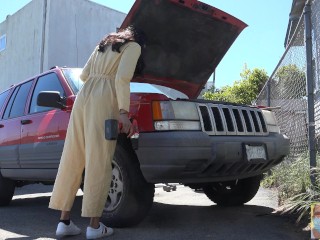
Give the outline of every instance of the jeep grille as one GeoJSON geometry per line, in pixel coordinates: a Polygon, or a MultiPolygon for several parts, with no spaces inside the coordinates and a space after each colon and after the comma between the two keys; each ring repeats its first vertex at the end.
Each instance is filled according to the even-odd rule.
{"type": "Polygon", "coordinates": [[[267,127],[262,113],[260,109],[242,106],[235,106],[219,104],[202,104],[198,103],[198,109],[200,117],[202,129],[205,132],[209,135],[267,135],[268,133],[267,127]]]}

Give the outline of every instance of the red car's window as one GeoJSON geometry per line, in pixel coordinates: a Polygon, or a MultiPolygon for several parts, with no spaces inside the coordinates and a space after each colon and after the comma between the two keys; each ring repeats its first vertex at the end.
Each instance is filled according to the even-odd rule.
{"type": "Polygon", "coordinates": [[[65,97],[65,92],[62,86],[58,77],[55,73],[51,73],[40,77],[37,81],[35,88],[33,92],[32,98],[30,106],[29,113],[31,113],[42,112],[51,110],[54,108],[39,106],[37,104],[37,98],[40,92],[43,91],[57,91],[59,92],[61,97],[65,97]]]}
{"type": "Polygon", "coordinates": [[[2,108],[8,95],[9,91],[9,90],[6,91],[0,94],[0,112],[2,108]]]}
{"type": "Polygon", "coordinates": [[[4,115],[4,119],[19,117],[24,115],[24,112],[25,106],[30,89],[31,85],[32,85],[32,81],[29,81],[17,87],[16,88],[10,99],[9,103],[6,108],[4,115]]]}

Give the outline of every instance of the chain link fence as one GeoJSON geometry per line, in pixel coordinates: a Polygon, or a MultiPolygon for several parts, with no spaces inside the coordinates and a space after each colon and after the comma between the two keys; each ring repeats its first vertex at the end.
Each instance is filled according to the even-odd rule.
{"type": "MultiPolygon", "coordinates": [[[[280,109],[275,111],[276,116],[282,132],[286,134],[290,139],[290,154],[287,159],[292,161],[299,155],[308,151],[308,110],[307,87],[306,77],[307,65],[305,39],[305,28],[304,15],[302,14],[295,31],[279,63],[261,92],[256,101],[256,105],[262,105],[274,107],[280,107],[280,109]]],[[[314,84],[315,102],[315,132],[316,140],[320,140],[320,51],[320,0],[312,0],[311,7],[312,14],[311,18],[312,26],[312,37],[313,55],[312,60],[314,84]]],[[[319,152],[319,145],[317,148],[319,152]]]]}
{"type": "Polygon", "coordinates": [[[313,60],[314,58],[313,65],[314,70],[315,88],[315,132],[318,154],[320,150],[320,1],[318,0],[314,0],[312,6],[312,12],[313,34],[313,60]]]}

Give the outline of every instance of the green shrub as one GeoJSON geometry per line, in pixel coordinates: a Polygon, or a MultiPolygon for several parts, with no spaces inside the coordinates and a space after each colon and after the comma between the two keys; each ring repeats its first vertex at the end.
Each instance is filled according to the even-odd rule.
{"type": "Polygon", "coordinates": [[[309,159],[307,154],[302,154],[293,162],[285,161],[281,163],[271,170],[271,174],[266,174],[262,182],[262,186],[267,187],[277,187],[279,194],[279,204],[282,205],[285,200],[290,198],[298,194],[305,192],[309,188],[311,184],[309,174],[309,159]]]}
{"type": "MultiPolygon", "coordinates": [[[[312,174],[314,174],[316,180],[315,185],[311,185],[310,174],[309,155],[306,153],[300,155],[297,159],[292,162],[287,161],[283,162],[274,168],[267,175],[266,173],[262,182],[262,186],[267,188],[276,187],[278,190],[278,194],[279,204],[284,214],[285,213],[295,213],[299,214],[298,221],[303,217],[308,215],[310,211],[310,205],[316,202],[320,202],[320,168],[316,168],[312,170],[312,174]]],[[[320,166],[318,162],[318,166],[320,166]]]]}
{"type": "Polygon", "coordinates": [[[316,185],[312,186],[304,192],[296,195],[290,198],[285,201],[282,207],[282,213],[294,213],[298,214],[298,217],[297,222],[299,222],[302,218],[306,217],[310,218],[310,213],[311,205],[320,202],[320,188],[316,185]]]}

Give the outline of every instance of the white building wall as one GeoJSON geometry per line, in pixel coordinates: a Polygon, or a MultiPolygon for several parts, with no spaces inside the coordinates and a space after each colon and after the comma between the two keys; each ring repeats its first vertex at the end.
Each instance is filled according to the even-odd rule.
{"type": "Polygon", "coordinates": [[[83,67],[93,49],[103,36],[110,32],[114,32],[121,24],[126,15],[120,12],[95,3],[87,0],[32,0],[31,2],[0,24],[0,37],[5,34],[7,39],[6,49],[0,52],[0,92],[4,90],[13,84],[18,83],[39,73],[47,70],[54,66],[83,67]]]}
{"type": "Polygon", "coordinates": [[[4,22],[0,23],[0,36],[6,34],[6,49],[0,52],[0,92],[13,84],[21,81],[38,73],[40,68],[40,49],[42,38],[43,7],[44,1],[42,0],[34,0],[14,14],[8,17],[4,22]]]}
{"type": "Polygon", "coordinates": [[[47,25],[47,30],[45,47],[44,66],[44,71],[56,65],[60,66],[83,67],[94,48],[103,37],[108,33],[116,31],[116,28],[120,26],[124,19],[126,14],[117,11],[95,3],[85,0],[74,0],[70,1],[62,0],[48,0],[48,13],[46,27],[47,25]]]}

